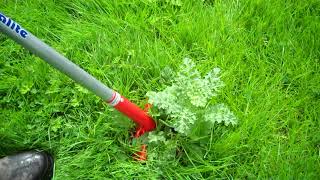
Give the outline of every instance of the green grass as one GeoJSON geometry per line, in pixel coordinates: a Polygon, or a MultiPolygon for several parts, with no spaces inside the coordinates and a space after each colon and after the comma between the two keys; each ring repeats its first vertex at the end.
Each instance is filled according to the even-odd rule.
{"type": "Polygon", "coordinates": [[[196,61],[198,67],[203,74],[217,66],[221,67],[226,86],[220,98],[233,110],[240,120],[237,127],[229,129],[218,126],[209,134],[198,141],[182,138],[178,141],[178,156],[168,161],[149,161],[143,164],[134,161],[131,156],[130,137],[129,130],[135,125],[94,96],[0,33],[0,156],[28,149],[43,149],[53,153],[56,161],[55,179],[189,179],[216,178],[263,179],[267,178],[282,179],[316,179],[320,173],[320,42],[320,4],[318,0],[284,1],[270,0],[234,1],[228,0],[182,1],[181,6],[159,0],[126,1],[122,0],[107,1],[97,0],[37,0],[9,1],[3,0],[0,4],[0,11],[16,20],[27,29],[112,88],[117,90],[134,102],[142,106],[145,100],[145,93],[151,90],[156,91],[164,88],[160,75],[161,70],[168,66],[176,70],[184,57],[189,57],[196,61]]]}

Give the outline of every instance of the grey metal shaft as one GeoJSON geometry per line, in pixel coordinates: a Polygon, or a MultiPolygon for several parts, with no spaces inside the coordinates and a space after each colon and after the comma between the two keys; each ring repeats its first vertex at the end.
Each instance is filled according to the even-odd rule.
{"type": "Polygon", "coordinates": [[[55,50],[21,27],[21,26],[9,18],[4,15],[0,12],[0,31],[8,36],[22,46],[41,58],[54,67],[60,71],[68,76],[75,81],[91,91],[95,94],[100,97],[104,100],[107,101],[111,100],[113,94],[113,90],[109,88],[92,76],[75,64],[70,61],[55,50]]]}

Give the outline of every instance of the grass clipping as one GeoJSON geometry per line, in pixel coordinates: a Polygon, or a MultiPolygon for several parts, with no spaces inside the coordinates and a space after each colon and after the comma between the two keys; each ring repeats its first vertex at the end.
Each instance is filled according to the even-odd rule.
{"type": "MultiPolygon", "coordinates": [[[[237,120],[235,116],[225,104],[221,103],[212,103],[217,102],[217,98],[219,91],[224,85],[220,78],[220,68],[215,68],[206,75],[207,76],[202,77],[196,67],[195,63],[189,58],[185,58],[179,69],[179,72],[175,74],[171,73],[171,86],[167,86],[163,91],[157,92],[149,91],[147,95],[150,104],[154,106],[150,114],[159,119],[165,119],[163,122],[167,125],[175,129],[178,133],[188,136],[192,133],[192,130],[197,128],[201,124],[210,129],[212,127],[217,123],[222,123],[227,126],[237,124],[237,120]]],[[[158,137],[152,132],[149,137],[149,141],[163,140],[163,137],[158,137]]]]}

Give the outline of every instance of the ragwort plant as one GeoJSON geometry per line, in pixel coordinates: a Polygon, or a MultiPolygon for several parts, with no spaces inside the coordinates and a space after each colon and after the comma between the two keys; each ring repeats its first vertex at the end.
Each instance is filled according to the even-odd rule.
{"type": "MultiPolygon", "coordinates": [[[[220,78],[220,68],[215,68],[203,77],[200,74],[196,67],[195,63],[190,58],[185,58],[177,73],[172,75],[172,85],[166,87],[163,91],[157,92],[147,92],[148,102],[153,105],[151,113],[155,118],[165,117],[163,122],[168,126],[174,129],[176,132],[185,136],[189,136],[194,128],[204,123],[206,128],[210,129],[217,124],[223,124],[227,126],[237,124],[237,120],[235,116],[226,105],[217,101],[218,95],[224,84],[220,78]],[[218,103],[211,103],[216,102],[218,103]]],[[[149,142],[161,141],[165,141],[163,135],[166,136],[166,134],[160,133],[159,134],[153,133],[149,133],[149,142]]]]}

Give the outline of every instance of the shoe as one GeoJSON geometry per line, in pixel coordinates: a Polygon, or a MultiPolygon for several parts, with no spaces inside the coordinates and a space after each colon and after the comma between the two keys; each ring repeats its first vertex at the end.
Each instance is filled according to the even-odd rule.
{"type": "Polygon", "coordinates": [[[44,152],[33,151],[29,151],[5,157],[0,160],[0,180],[51,180],[53,173],[54,162],[52,156],[44,152]]]}

